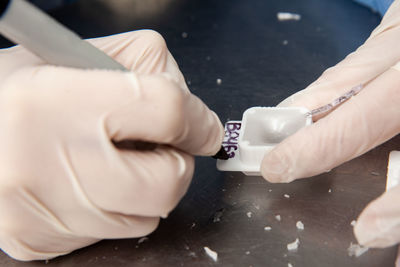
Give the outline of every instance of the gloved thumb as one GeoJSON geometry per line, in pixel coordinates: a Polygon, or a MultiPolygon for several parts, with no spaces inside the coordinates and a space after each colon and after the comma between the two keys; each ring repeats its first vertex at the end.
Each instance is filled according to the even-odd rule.
{"type": "Polygon", "coordinates": [[[372,202],[366,207],[359,217],[356,225],[354,228],[354,232],[359,244],[370,247],[385,247],[393,245],[400,241],[400,204],[400,186],[397,186],[388,191],[372,202]]]}

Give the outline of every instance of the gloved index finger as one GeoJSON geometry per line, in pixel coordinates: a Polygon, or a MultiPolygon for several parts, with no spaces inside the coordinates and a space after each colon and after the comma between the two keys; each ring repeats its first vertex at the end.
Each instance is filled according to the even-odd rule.
{"type": "MultiPolygon", "coordinates": [[[[126,97],[133,99],[127,104],[119,107],[112,112],[107,121],[107,123],[112,139],[116,141],[127,140],[139,140],[170,145],[194,155],[214,155],[219,149],[221,145],[224,133],[222,125],[216,114],[207,107],[199,98],[182,88],[174,81],[163,75],[135,75],[131,74],[129,87],[137,87],[133,90],[138,91],[135,97],[127,95],[126,97]]],[[[128,89],[128,95],[132,89],[128,89]]]]}
{"type": "MultiPolygon", "coordinates": [[[[169,75],[143,75],[127,72],[100,70],[84,70],[69,68],[46,66],[36,68],[25,69],[17,74],[26,78],[30,85],[29,96],[38,103],[42,101],[56,105],[63,105],[68,112],[62,115],[70,118],[86,116],[87,123],[80,125],[83,131],[104,139],[112,140],[117,142],[125,140],[142,141],[173,146],[190,154],[199,155],[214,155],[220,148],[224,133],[222,125],[215,113],[210,110],[200,99],[183,88],[169,75]],[[56,79],[48,79],[48,77],[56,77],[56,79]]],[[[6,86],[8,92],[19,92],[13,89],[13,83],[6,86]]],[[[52,105],[38,105],[42,108],[52,105]]]]}
{"type": "Polygon", "coordinates": [[[398,90],[400,83],[398,71],[392,68],[369,83],[363,91],[324,118],[312,125],[302,129],[282,142],[264,157],[261,170],[264,177],[270,181],[277,182],[288,182],[298,178],[302,178],[316,175],[333,168],[364,153],[396,135],[400,129],[400,125],[397,119],[400,114],[398,107],[400,100],[398,90]]]}

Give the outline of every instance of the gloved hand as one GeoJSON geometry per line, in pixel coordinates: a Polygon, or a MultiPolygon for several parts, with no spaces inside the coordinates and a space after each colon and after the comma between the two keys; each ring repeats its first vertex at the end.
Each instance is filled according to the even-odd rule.
{"type": "MultiPolygon", "coordinates": [[[[311,110],[329,103],[355,86],[361,84],[366,84],[365,88],[357,95],[314,124],[299,131],[285,140],[264,157],[261,168],[262,175],[270,182],[289,182],[296,179],[316,175],[329,170],[366,152],[391,138],[400,132],[400,21],[400,0],[396,0],[389,9],[382,21],[363,45],[337,65],[325,71],[321,77],[307,88],[283,101],[279,106],[303,106],[311,110]]],[[[395,188],[372,203],[362,213],[355,228],[355,233],[360,244],[375,247],[382,247],[392,245],[400,241],[400,188],[395,188]]]]}
{"type": "Polygon", "coordinates": [[[143,236],[153,231],[159,223],[159,217],[167,216],[187,190],[194,168],[193,155],[213,155],[219,150],[224,133],[219,119],[202,101],[188,91],[183,77],[160,35],[151,31],[135,31],[90,41],[132,71],[130,73],[102,70],[86,70],[49,66],[21,47],[0,50],[0,215],[0,247],[12,257],[21,260],[47,259],[64,254],[106,238],[122,238],[143,236]],[[118,149],[112,144],[122,140],[141,140],[160,144],[155,150],[149,151],[118,149]]]}

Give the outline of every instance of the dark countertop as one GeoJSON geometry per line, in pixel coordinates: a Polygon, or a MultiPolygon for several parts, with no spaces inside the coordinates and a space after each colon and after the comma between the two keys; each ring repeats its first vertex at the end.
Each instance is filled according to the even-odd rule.
{"type": "MultiPolygon", "coordinates": [[[[138,239],[107,240],[47,262],[48,266],[281,266],[288,266],[289,262],[296,266],[392,266],[396,256],[396,248],[372,249],[358,258],[348,257],[347,248],[355,240],[350,222],[356,218],[365,205],[384,191],[388,153],[400,145],[400,138],[397,137],[372,151],[329,172],[310,179],[304,179],[288,184],[270,184],[260,177],[247,177],[240,173],[223,173],[216,170],[214,159],[198,157],[195,175],[189,191],[179,205],[144,242],[138,244],[138,239]],[[218,252],[219,259],[216,264],[203,252],[204,245],[218,252]],[[288,253],[286,245],[297,238],[301,239],[298,251],[288,253]],[[300,219],[306,228],[298,232],[295,225],[300,219]],[[272,231],[264,231],[264,226],[272,226],[272,231]],[[282,218],[279,223],[275,218],[278,213],[282,218]],[[252,213],[251,219],[246,215],[252,213]]],[[[244,110],[253,106],[273,106],[291,94],[307,86],[327,68],[335,64],[364,42],[381,19],[377,15],[349,0],[295,0],[277,1],[255,0],[251,1],[175,0],[134,0],[128,1],[84,0],[49,12],[55,17],[84,37],[94,37],[143,28],[154,28],[164,36],[171,51],[179,63],[192,91],[202,99],[225,121],[229,119],[240,119],[244,110]],[[275,14],[280,11],[296,12],[302,15],[301,21],[278,22],[275,14]],[[125,3],[131,7],[110,8],[107,3],[125,3]],[[217,77],[223,80],[221,85],[216,84],[217,77]],[[187,38],[182,37],[183,32],[187,32],[187,38]]],[[[43,266],[45,262],[17,262],[0,253],[0,266],[43,266]]],[[[3,47],[8,43],[0,40],[3,47]]]]}

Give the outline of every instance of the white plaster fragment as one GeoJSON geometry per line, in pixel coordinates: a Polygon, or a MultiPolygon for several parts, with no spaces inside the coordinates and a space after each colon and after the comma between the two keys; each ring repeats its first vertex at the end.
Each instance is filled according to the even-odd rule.
{"type": "Polygon", "coordinates": [[[220,85],[221,85],[222,81],[219,77],[216,81],[217,84],[220,85]]]}
{"type": "Polygon", "coordinates": [[[247,212],[247,217],[250,218],[252,217],[252,212],[247,212]]]}
{"type": "Polygon", "coordinates": [[[292,267],[294,266],[290,263],[288,263],[288,267],[292,267]]]}
{"type": "Polygon", "coordinates": [[[301,15],[299,14],[287,12],[278,12],[277,15],[277,19],[280,21],[295,20],[297,21],[301,19],[301,15]]]}
{"type": "Polygon", "coordinates": [[[356,224],[357,223],[356,220],[352,220],[350,224],[352,224],[350,225],[354,227],[356,224]]]}
{"type": "Polygon", "coordinates": [[[288,251],[293,251],[297,250],[300,242],[298,238],[296,238],[296,240],[294,242],[287,244],[287,247],[288,251]]]}
{"type": "Polygon", "coordinates": [[[265,226],[264,229],[265,231],[269,231],[273,229],[269,226],[265,226]]]}
{"type": "Polygon", "coordinates": [[[139,239],[137,243],[138,244],[140,244],[148,240],[150,238],[146,237],[143,237],[139,239]]]}
{"type": "Polygon", "coordinates": [[[218,253],[214,251],[207,247],[204,247],[204,249],[207,255],[215,262],[217,262],[218,258],[218,253]]]}
{"type": "Polygon", "coordinates": [[[286,194],[284,194],[285,199],[286,198],[290,198],[290,195],[286,194]]]}
{"type": "Polygon", "coordinates": [[[331,193],[332,191],[332,189],[330,189],[329,188],[328,193],[331,193]]]}
{"type": "Polygon", "coordinates": [[[297,221],[296,224],[297,229],[302,230],[304,230],[304,225],[301,221],[297,221]]]}
{"type": "Polygon", "coordinates": [[[281,216],[280,215],[276,215],[275,217],[277,221],[281,221],[281,216]]]}
{"type": "Polygon", "coordinates": [[[364,247],[358,244],[353,244],[351,241],[349,248],[347,249],[349,257],[353,256],[358,257],[362,255],[363,254],[368,251],[368,247],[364,247]]]}

